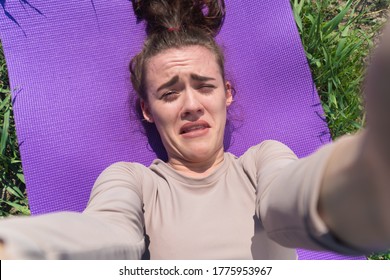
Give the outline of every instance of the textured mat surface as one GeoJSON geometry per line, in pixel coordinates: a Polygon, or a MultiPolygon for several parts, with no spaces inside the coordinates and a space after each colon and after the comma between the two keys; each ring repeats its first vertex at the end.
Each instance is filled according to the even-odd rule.
{"type": "MultiPolygon", "coordinates": [[[[145,134],[132,107],[132,92],[128,70],[128,62],[141,48],[144,35],[143,24],[137,24],[129,0],[93,0],[89,1],[31,0],[26,1],[8,0],[0,11],[0,34],[9,68],[18,136],[32,214],[38,214],[62,210],[81,211],[86,205],[92,185],[100,172],[110,164],[119,161],[134,161],[149,165],[156,156],[154,149],[158,149],[159,141],[153,132],[145,134]]],[[[229,151],[240,156],[247,148],[266,139],[276,139],[290,146],[298,156],[304,157],[331,140],[295,24],[288,0],[240,1],[226,0],[228,12],[224,26],[218,38],[226,51],[228,78],[232,80],[237,92],[225,141],[229,151]]],[[[335,259],[341,256],[300,251],[300,258],[335,259]]]]}

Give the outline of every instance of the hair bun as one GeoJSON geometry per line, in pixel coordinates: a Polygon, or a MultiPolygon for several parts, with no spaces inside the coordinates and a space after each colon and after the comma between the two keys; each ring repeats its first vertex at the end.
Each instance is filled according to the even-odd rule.
{"type": "Polygon", "coordinates": [[[224,0],[132,0],[134,12],[137,18],[138,22],[145,20],[147,24],[146,31],[148,35],[174,29],[183,30],[197,28],[201,29],[208,33],[212,36],[216,36],[222,27],[225,15],[225,5],[224,0]]]}

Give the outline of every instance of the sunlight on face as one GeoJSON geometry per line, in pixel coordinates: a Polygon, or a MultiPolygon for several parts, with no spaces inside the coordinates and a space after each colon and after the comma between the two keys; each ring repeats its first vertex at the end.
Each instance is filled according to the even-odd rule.
{"type": "Polygon", "coordinates": [[[148,62],[146,69],[146,80],[148,101],[141,104],[145,118],[156,125],[168,155],[169,161],[189,162],[193,163],[206,161],[213,157],[223,154],[223,139],[226,120],[226,110],[232,99],[230,84],[225,83],[214,54],[204,47],[200,46],[191,46],[178,49],[169,49],[151,58],[148,62]]]}

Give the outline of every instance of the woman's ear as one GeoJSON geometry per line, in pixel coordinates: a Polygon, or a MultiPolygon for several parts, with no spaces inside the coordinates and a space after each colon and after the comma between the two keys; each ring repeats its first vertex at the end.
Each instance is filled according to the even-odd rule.
{"type": "Polygon", "coordinates": [[[233,101],[232,88],[231,83],[227,81],[225,85],[226,93],[226,105],[229,106],[230,106],[233,101]]]}
{"type": "Polygon", "coordinates": [[[143,100],[140,100],[141,109],[142,109],[143,116],[147,122],[148,121],[149,123],[153,123],[154,121],[150,112],[149,106],[148,103],[143,100]]]}

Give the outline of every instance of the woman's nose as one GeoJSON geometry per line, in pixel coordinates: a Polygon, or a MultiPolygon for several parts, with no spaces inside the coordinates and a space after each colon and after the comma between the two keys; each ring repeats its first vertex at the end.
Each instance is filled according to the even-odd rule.
{"type": "Polygon", "coordinates": [[[191,116],[198,118],[199,116],[203,114],[204,110],[203,106],[198,97],[196,92],[194,90],[190,89],[184,93],[183,107],[182,110],[182,116],[183,118],[191,116]]]}

